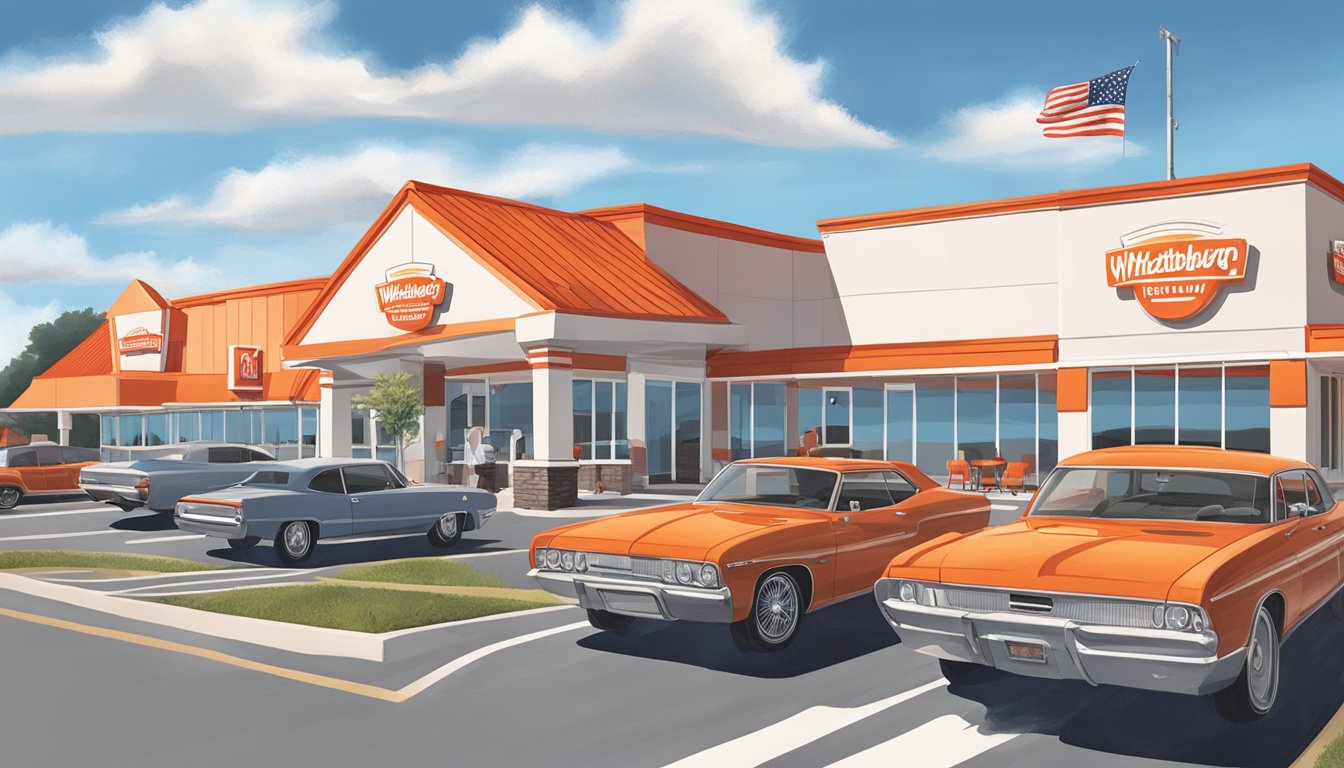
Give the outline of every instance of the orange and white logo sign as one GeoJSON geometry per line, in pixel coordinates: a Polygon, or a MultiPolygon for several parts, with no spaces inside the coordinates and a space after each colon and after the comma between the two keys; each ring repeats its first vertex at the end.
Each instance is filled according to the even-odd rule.
{"type": "Polygon", "coordinates": [[[263,357],[263,349],[257,346],[234,345],[230,347],[229,372],[229,389],[236,391],[256,391],[262,389],[263,357]]]}
{"type": "Polygon", "coordinates": [[[1331,273],[1336,283],[1344,284],[1344,240],[1333,240],[1331,243],[1331,261],[1332,269],[1331,273]]]}
{"type": "Polygon", "coordinates": [[[156,353],[161,351],[163,339],[162,334],[154,333],[143,327],[137,327],[118,339],[118,347],[120,355],[128,355],[140,353],[156,353]]]}
{"type": "Polygon", "coordinates": [[[448,286],[444,280],[435,276],[433,264],[409,262],[388,269],[385,274],[386,281],[376,286],[376,293],[379,309],[384,313],[388,323],[401,330],[414,331],[429,327],[437,307],[444,302],[448,286]]]}
{"type": "Polygon", "coordinates": [[[1139,303],[1150,316],[1163,321],[1177,321],[1193,317],[1209,305],[1223,286],[1244,282],[1249,252],[1245,239],[1222,237],[1223,227],[1208,222],[1194,221],[1174,221],[1153,225],[1121,237],[1122,247],[1105,252],[1108,285],[1115,288],[1132,288],[1139,303]]]}

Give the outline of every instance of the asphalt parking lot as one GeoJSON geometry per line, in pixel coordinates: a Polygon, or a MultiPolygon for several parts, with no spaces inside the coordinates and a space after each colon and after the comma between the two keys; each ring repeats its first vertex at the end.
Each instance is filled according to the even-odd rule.
{"type": "MultiPolygon", "coordinates": [[[[438,763],[455,765],[714,766],[1102,766],[1147,765],[1288,766],[1344,702],[1344,624],[1321,612],[1286,643],[1279,707],[1262,722],[1237,726],[1220,720],[1209,702],[1192,698],[990,674],[973,684],[948,687],[933,660],[904,650],[866,596],[809,615],[793,645],[778,654],[742,655],[721,626],[640,621],[620,634],[589,629],[580,610],[568,606],[406,636],[384,662],[298,654],[102,614],[0,588],[0,764],[22,766],[340,765],[438,763]]],[[[241,555],[218,541],[177,532],[167,519],[146,513],[128,515],[85,501],[66,499],[24,505],[0,518],[0,549],[79,549],[175,556],[228,567],[227,571],[83,585],[130,596],[213,590],[299,579],[350,563],[443,554],[418,536],[321,544],[303,568],[283,567],[266,546],[241,555]]],[[[525,588],[529,537],[562,521],[501,512],[449,553],[525,588]]],[[[1005,502],[996,522],[1016,514],[1005,502]]]]}

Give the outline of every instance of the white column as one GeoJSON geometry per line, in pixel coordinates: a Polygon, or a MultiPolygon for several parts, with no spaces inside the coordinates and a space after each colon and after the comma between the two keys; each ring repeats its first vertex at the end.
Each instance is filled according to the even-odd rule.
{"type": "Polygon", "coordinates": [[[632,461],[632,485],[636,488],[648,488],[647,453],[646,382],[646,375],[630,369],[627,374],[627,438],[629,442],[632,461]],[[643,457],[636,461],[636,456],[643,457]]]}
{"type": "Polygon", "coordinates": [[[1091,449],[1090,421],[1088,412],[1058,412],[1058,452],[1060,460],[1091,449]]]}
{"type": "Polygon", "coordinates": [[[339,382],[334,382],[332,387],[323,390],[320,413],[319,444],[319,455],[326,457],[349,457],[351,453],[351,426],[352,396],[359,391],[359,386],[343,385],[339,382]]]}
{"type": "Polygon", "coordinates": [[[69,444],[73,421],[73,413],[67,410],[56,411],[59,444],[64,446],[69,444]]]}
{"type": "MultiPolygon", "coordinates": [[[[1308,421],[1308,409],[1304,407],[1270,407],[1270,453],[1285,458],[1306,461],[1310,459],[1308,448],[1310,431],[1308,421]]],[[[1319,452],[1314,450],[1310,453],[1319,452]]]]}
{"type": "Polygon", "coordinates": [[[574,463],[572,356],[570,350],[543,347],[529,350],[528,357],[532,370],[533,392],[533,427],[535,443],[532,450],[533,461],[552,463],[574,463]]]}

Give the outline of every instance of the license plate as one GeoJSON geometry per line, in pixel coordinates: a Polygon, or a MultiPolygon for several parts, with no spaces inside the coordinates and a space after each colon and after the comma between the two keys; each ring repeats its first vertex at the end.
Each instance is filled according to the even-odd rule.
{"type": "Polygon", "coordinates": [[[1007,649],[1009,657],[1016,660],[1028,661],[1045,663],[1045,655],[1045,648],[1042,644],[1011,642],[1007,642],[1007,649]]]}

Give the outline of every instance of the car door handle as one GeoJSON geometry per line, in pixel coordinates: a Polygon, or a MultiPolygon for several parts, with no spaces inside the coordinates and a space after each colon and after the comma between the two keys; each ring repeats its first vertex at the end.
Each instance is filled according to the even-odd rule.
{"type": "Polygon", "coordinates": [[[357,497],[351,497],[351,502],[354,503],[359,503],[361,500],[357,497]]]}
{"type": "Polygon", "coordinates": [[[1322,531],[1326,529],[1328,525],[1324,524],[1323,524],[1316,526],[1312,529],[1315,531],[1322,531]]]}
{"type": "Polygon", "coordinates": [[[895,511],[893,514],[898,517],[904,517],[908,514],[904,511],[895,511]]]}

